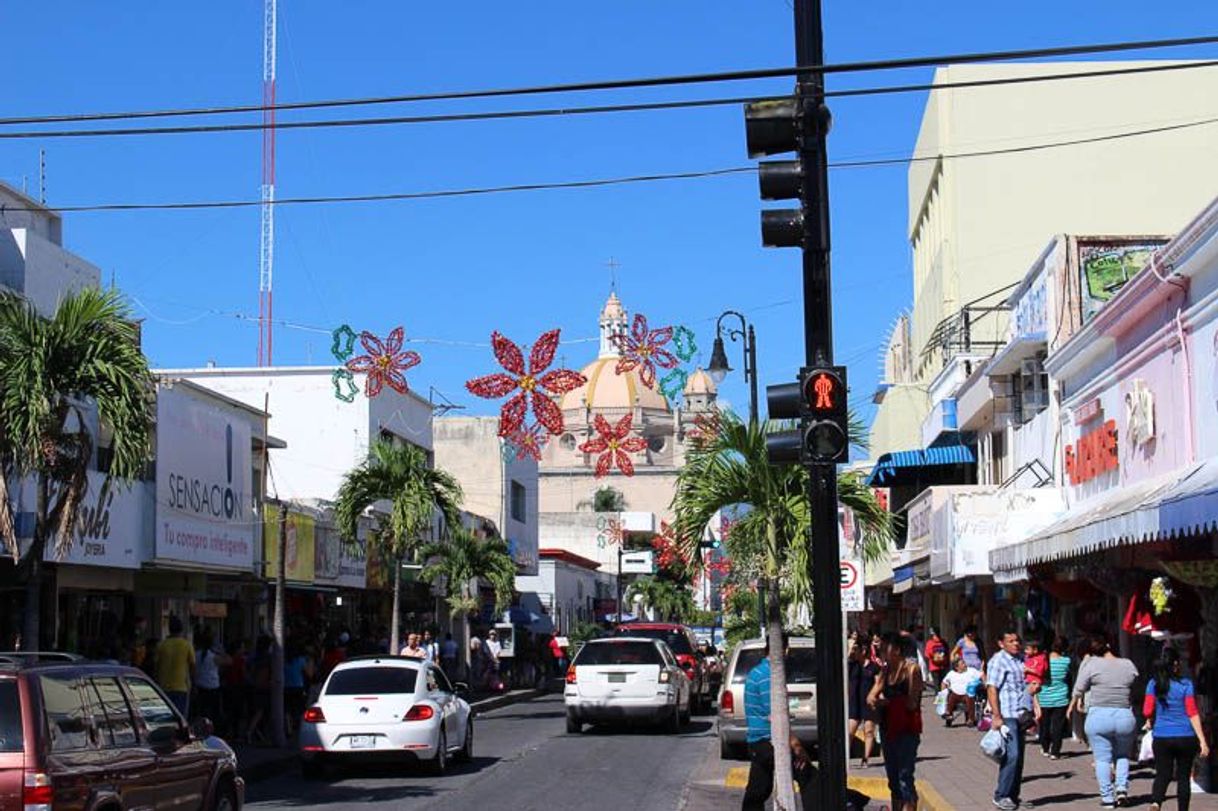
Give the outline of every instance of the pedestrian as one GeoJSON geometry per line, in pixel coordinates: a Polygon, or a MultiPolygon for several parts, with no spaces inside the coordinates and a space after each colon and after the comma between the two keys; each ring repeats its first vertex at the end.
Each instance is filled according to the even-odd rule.
{"type": "Polygon", "coordinates": [[[427,659],[426,651],[420,645],[420,636],[416,633],[409,633],[406,645],[401,648],[399,655],[405,657],[420,659],[427,659]]]}
{"type": "Polygon", "coordinates": [[[848,662],[848,706],[849,736],[852,743],[860,727],[863,733],[863,751],[860,763],[862,767],[868,767],[875,743],[876,713],[868,704],[867,700],[871,690],[875,683],[879,668],[871,662],[867,643],[857,638],[850,651],[848,662]]]}
{"type": "Polygon", "coordinates": [[[1040,739],[1042,755],[1054,760],[1059,759],[1067,725],[1067,713],[1070,702],[1070,680],[1072,660],[1068,653],[1068,640],[1059,634],[1050,647],[1046,680],[1037,697],[1042,713],[1040,739]]]}
{"type": "Polygon", "coordinates": [[[921,698],[923,679],[916,657],[917,647],[912,637],[890,634],[884,637],[884,667],[876,678],[868,699],[868,705],[879,714],[881,730],[881,745],[893,811],[916,811],[918,803],[915,778],[915,768],[922,729],[921,698]]]}
{"type": "Polygon", "coordinates": [[[156,656],[157,679],[171,701],[184,718],[188,718],[190,692],[196,676],[195,652],[189,641],[185,640],[183,622],[175,615],[170,615],[168,623],[170,637],[157,645],[156,656]]]}
{"type": "Polygon", "coordinates": [[[1096,635],[1090,642],[1090,657],[1080,668],[1074,688],[1074,696],[1085,696],[1087,711],[1085,730],[1092,749],[1102,808],[1124,807],[1128,800],[1130,757],[1135,740],[1137,723],[1131,708],[1131,689],[1139,674],[1132,661],[1115,655],[1105,637],[1096,635]],[[1115,785],[1113,780],[1115,766],[1115,785]]]}
{"type": "Polygon", "coordinates": [[[348,647],[350,640],[350,634],[343,630],[333,641],[324,648],[319,676],[319,680],[324,681],[338,664],[346,661],[348,654],[348,647]]]}
{"type": "Polygon", "coordinates": [[[438,665],[440,661],[439,650],[439,646],[435,641],[431,630],[424,630],[421,641],[421,646],[425,652],[427,661],[438,665]]]}
{"type": "Polygon", "coordinates": [[[296,723],[301,719],[306,708],[306,699],[309,682],[314,674],[313,664],[310,658],[297,642],[290,641],[286,644],[283,668],[285,733],[290,737],[295,734],[296,723]]]}
{"type": "Polygon", "coordinates": [[[264,634],[259,636],[256,642],[254,654],[248,665],[249,691],[247,706],[250,712],[249,724],[246,733],[246,739],[251,743],[268,743],[268,738],[265,732],[264,723],[270,713],[270,693],[272,669],[272,657],[271,652],[272,640],[270,636],[264,634]]]}
{"type": "Polygon", "coordinates": [[[557,636],[551,636],[548,644],[551,655],[553,659],[556,675],[561,676],[565,675],[566,669],[566,662],[565,651],[557,636]]]}
{"type": "Polygon", "coordinates": [[[952,727],[957,709],[963,707],[967,726],[976,727],[976,700],[969,688],[982,677],[980,671],[967,665],[964,659],[958,657],[953,664],[953,670],[943,678],[943,689],[948,690],[944,718],[946,727],[952,727]]]}
{"type": "Polygon", "coordinates": [[[1193,681],[1184,675],[1180,655],[1174,648],[1164,649],[1147,686],[1143,706],[1146,725],[1153,735],[1152,747],[1154,755],[1155,775],[1153,786],[1151,811],[1160,811],[1173,776],[1177,784],[1177,805],[1180,811],[1188,811],[1191,800],[1191,770],[1198,753],[1204,761],[1210,756],[1196,701],[1193,681]]]}
{"type": "Polygon", "coordinates": [[[500,675],[502,646],[498,638],[498,631],[492,627],[487,633],[483,645],[483,656],[486,663],[489,687],[493,691],[501,691],[505,688],[500,675]]]}
{"type": "Polygon", "coordinates": [[[977,640],[977,627],[971,624],[965,630],[963,634],[954,647],[950,654],[952,659],[962,658],[968,666],[984,672],[984,663],[980,646],[977,640]]]}
{"type": "Polygon", "coordinates": [[[924,652],[933,692],[938,693],[941,688],[941,683],[948,671],[948,664],[949,660],[947,645],[935,629],[931,628],[929,632],[930,636],[926,643],[924,652]]]}
{"type": "Polygon", "coordinates": [[[145,618],[137,615],[134,619],[131,640],[127,655],[131,666],[139,669],[143,669],[147,672],[146,665],[148,661],[147,630],[147,622],[145,618]]]}
{"type": "Polygon", "coordinates": [[[452,632],[446,632],[444,640],[440,647],[440,658],[443,671],[451,677],[456,677],[457,673],[457,656],[458,648],[457,644],[453,639],[452,632]]]}
{"type": "Polygon", "coordinates": [[[1020,797],[1026,745],[1023,734],[1032,722],[1033,704],[1026,685],[1019,632],[1010,627],[998,639],[999,649],[990,659],[987,666],[987,685],[988,699],[992,712],[992,729],[1000,729],[1006,741],[993,800],[994,806],[1002,811],[1014,811],[1020,807],[1020,797]]]}
{"type": "Polygon", "coordinates": [[[196,690],[197,704],[193,715],[210,719],[216,729],[223,729],[225,722],[222,710],[220,668],[229,665],[229,657],[216,646],[213,632],[208,628],[203,628],[197,640],[196,655],[196,690]]]}
{"type": "Polygon", "coordinates": [[[240,738],[244,729],[242,722],[245,715],[247,688],[247,676],[246,672],[247,658],[246,646],[243,640],[237,639],[230,643],[228,647],[229,664],[221,669],[221,680],[226,726],[222,734],[235,740],[240,738]]]}
{"type": "MultiPolygon", "coordinates": [[[[742,811],[762,811],[773,790],[775,761],[775,752],[772,741],[771,720],[771,671],[769,655],[769,641],[768,634],[760,662],[749,671],[745,680],[744,695],[744,708],[746,723],[746,740],[750,757],[750,765],[748,779],[742,804],[742,811]]],[[[812,771],[802,767],[796,752],[793,756],[793,774],[800,780],[806,781],[811,779],[812,771]]],[[[809,796],[812,787],[806,782],[800,782],[800,788],[802,796],[809,796]]],[[[782,644],[785,657],[789,651],[788,635],[784,632],[782,636],[782,644]]]]}

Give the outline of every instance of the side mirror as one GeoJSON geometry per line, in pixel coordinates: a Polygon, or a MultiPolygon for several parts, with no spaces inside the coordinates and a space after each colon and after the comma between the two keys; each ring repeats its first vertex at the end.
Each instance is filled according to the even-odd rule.
{"type": "Polygon", "coordinates": [[[205,717],[199,717],[192,722],[189,729],[191,738],[197,740],[206,740],[214,735],[214,725],[212,721],[205,717]]]}
{"type": "Polygon", "coordinates": [[[453,684],[454,690],[456,695],[461,696],[469,693],[469,684],[459,681],[453,684]]]}

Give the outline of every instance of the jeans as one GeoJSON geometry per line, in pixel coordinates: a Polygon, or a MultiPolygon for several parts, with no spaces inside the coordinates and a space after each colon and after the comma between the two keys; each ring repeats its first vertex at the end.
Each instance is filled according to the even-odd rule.
{"type": "Polygon", "coordinates": [[[1152,801],[1161,804],[1165,801],[1168,787],[1174,776],[1177,784],[1177,806],[1180,811],[1189,811],[1191,799],[1191,774],[1193,763],[1199,751],[1199,743],[1196,737],[1191,735],[1187,737],[1155,737],[1153,741],[1155,772],[1152,796],[1152,801]]]}
{"type": "Polygon", "coordinates": [[[884,762],[893,809],[899,809],[903,803],[910,802],[917,804],[917,797],[915,779],[915,768],[920,736],[912,734],[902,734],[894,736],[885,736],[882,743],[884,762]]]}
{"type": "Polygon", "coordinates": [[[1085,728],[1094,755],[1096,775],[1102,802],[1112,802],[1115,798],[1115,791],[1127,792],[1129,783],[1130,755],[1135,739],[1136,720],[1130,708],[1090,707],[1087,713],[1085,728]],[[1115,762],[1115,787],[1111,776],[1115,762]]]}
{"type": "Polygon", "coordinates": [[[179,691],[168,691],[167,689],[166,694],[170,701],[184,718],[189,718],[189,692],[179,691]]]}
{"type": "Polygon", "coordinates": [[[1024,735],[1017,722],[1012,719],[1006,723],[1010,724],[1011,734],[1006,737],[1006,747],[1000,766],[997,785],[994,794],[995,802],[1007,797],[1014,802],[1019,803],[1026,748],[1024,735]]]}
{"type": "Polygon", "coordinates": [[[1043,752],[1054,755],[1060,755],[1066,726],[1066,714],[1067,706],[1053,707],[1042,707],[1042,719],[1040,725],[1040,744],[1043,752]]]}

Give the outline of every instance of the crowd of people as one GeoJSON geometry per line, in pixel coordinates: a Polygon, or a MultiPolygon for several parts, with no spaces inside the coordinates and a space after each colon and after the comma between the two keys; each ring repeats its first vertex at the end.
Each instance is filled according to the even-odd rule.
{"type": "Polygon", "coordinates": [[[1065,636],[1025,639],[1012,627],[997,636],[993,653],[988,656],[975,628],[969,628],[951,646],[932,629],[924,643],[911,627],[900,633],[851,633],[848,648],[848,713],[851,737],[862,732],[862,766],[867,766],[879,739],[894,811],[915,811],[918,803],[915,771],[923,721],[922,706],[924,688],[935,695],[935,712],[949,728],[962,714],[965,727],[988,733],[981,746],[999,765],[992,805],[1004,811],[1020,808],[1024,765],[1029,744],[1034,742],[1044,758],[1060,759],[1064,740],[1069,736],[1091,748],[1101,808],[1125,807],[1130,799],[1130,763],[1154,759],[1151,811],[1162,809],[1171,783],[1175,780],[1177,808],[1188,811],[1191,798],[1191,777],[1196,757],[1208,758],[1209,750],[1192,680],[1179,650],[1166,644],[1149,673],[1140,673],[1134,662],[1119,655],[1103,635],[1089,636],[1074,647],[1065,636]],[[1135,751],[1140,732],[1145,733],[1139,751],[1135,751]]]}

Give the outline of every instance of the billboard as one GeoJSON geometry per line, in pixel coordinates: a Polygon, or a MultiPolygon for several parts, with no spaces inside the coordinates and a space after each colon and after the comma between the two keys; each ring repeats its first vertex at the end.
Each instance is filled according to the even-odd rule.
{"type": "Polygon", "coordinates": [[[1108,241],[1080,242],[1078,246],[1078,261],[1081,296],[1080,303],[1082,322],[1087,323],[1116,293],[1127,282],[1148,264],[1154,251],[1166,243],[1165,239],[1123,243],[1108,241]]]}
{"type": "Polygon", "coordinates": [[[250,422],[192,395],[182,387],[160,387],[157,399],[157,434],[155,555],[157,559],[250,571],[253,566],[257,517],[251,498],[251,435],[250,422]]]}
{"type": "MultiPolygon", "coordinates": [[[[286,523],[285,562],[285,580],[307,583],[313,582],[315,573],[315,521],[311,516],[289,511],[286,523]]],[[[263,511],[263,544],[264,576],[270,579],[277,578],[277,573],[281,509],[279,505],[267,504],[263,511]]]]}

